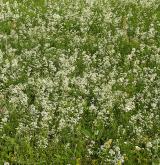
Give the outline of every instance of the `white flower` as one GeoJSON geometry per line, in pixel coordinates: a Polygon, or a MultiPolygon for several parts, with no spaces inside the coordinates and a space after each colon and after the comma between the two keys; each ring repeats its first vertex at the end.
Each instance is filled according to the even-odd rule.
{"type": "Polygon", "coordinates": [[[8,120],[7,116],[6,118],[5,116],[3,119],[2,117],[2,122],[6,123],[8,120]]]}
{"type": "Polygon", "coordinates": [[[141,149],[139,146],[135,146],[135,150],[138,151],[142,150],[141,149]]]}
{"type": "Polygon", "coordinates": [[[151,142],[147,142],[146,147],[148,148],[152,148],[152,143],[151,142]]]}
{"type": "Polygon", "coordinates": [[[127,112],[133,110],[135,107],[135,103],[133,102],[133,98],[129,99],[126,100],[125,109],[123,109],[127,112]]]}
{"type": "Polygon", "coordinates": [[[110,149],[109,152],[111,156],[115,155],[115,151],[112,149],[110,149]]]}
{"type": "Polygon", "coordinates": [[[4,165],[9,165],[9,162],[4,162],[4,165]]]}

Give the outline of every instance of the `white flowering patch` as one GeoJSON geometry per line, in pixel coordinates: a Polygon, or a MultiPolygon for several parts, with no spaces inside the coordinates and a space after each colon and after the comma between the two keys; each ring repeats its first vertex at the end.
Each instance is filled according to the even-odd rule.
{"type": "Polygon", "coordinates": [[[1,136],[0,147],[1,151],[0,156],[0,164],[51,164],[102,165],[113,164],[117,165],[126,164],[153,164],[158,165],[160,161],[160,101],[160,0],[88,0],[84,1],[78,0],[71,1],[33,0],[21,0],[8,1],[4,0],[0,2],[0,130],[1,136]]]}

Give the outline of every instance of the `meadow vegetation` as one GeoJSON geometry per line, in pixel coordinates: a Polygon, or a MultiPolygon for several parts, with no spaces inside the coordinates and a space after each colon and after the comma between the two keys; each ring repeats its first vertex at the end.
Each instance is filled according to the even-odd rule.
{"type": "Polygon", "coordinates": [[[160,0],[0,0],[0,164],[8,163],[11,164],[32,164],[39,165],[41,164],[66,165],[159,165],[160,163],[160,0]]]}

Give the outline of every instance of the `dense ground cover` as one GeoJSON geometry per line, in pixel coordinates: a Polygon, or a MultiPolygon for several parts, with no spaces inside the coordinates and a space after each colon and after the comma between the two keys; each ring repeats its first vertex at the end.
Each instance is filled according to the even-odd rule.
{"type": "Polygon", "coordinates": [[[124,164],[129,165],[146,165],[153,164],[158,165],[160,161],[160,52],[160,0],[100,0],[89,1],[81,0],[66,1],[54,0],[0,0],[0,122],[0,132],[1,136],[0,145],[0,164],[7,162],[14,164],[21,164],[90,165],[124,164]]]}

